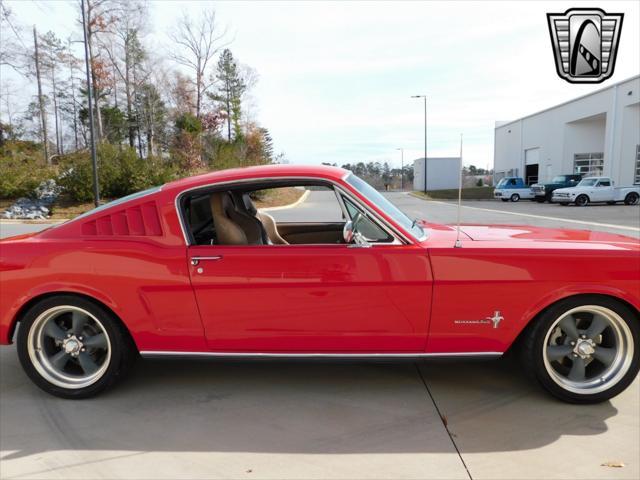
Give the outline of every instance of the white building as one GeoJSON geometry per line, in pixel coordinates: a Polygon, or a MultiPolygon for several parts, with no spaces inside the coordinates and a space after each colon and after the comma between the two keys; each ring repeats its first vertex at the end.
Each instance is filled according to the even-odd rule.
{"type": "MultiPolygon", "coordinates": [[[[453,189],[457,189],[459,184],[460,161],[460,157],[446,157],[434,158],[428,157],[427,166],[427,190],[453,189]]],[[[414,174],[413,185],[413,189],[419,191],[424,191],[424,157],[414,160],[413,164],[414,174]]]]}
{"type": "Polygon", "coordinates": [[[505,176],[521,176],[529,183],[548,181],[555,175],[578,173],[584,175],[602,175],[611,177],[618,186],[640,184],[640,75],[626,80],[589,94],[514,121],[497,123],[495,128],[494,165],[496,181],[505,176]]]}

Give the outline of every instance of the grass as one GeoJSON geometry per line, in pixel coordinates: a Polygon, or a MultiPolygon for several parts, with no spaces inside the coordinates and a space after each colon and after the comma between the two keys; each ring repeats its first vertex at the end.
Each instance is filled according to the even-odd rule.
{"type": "MultiPolygon", "coordinates": [[[[259,199],[255,200],[256,208],[262,208],[273,207],[287,205],[295,202],[304,194],[304,190],[295,188],[286,187],[282,188],[272,189],[263,191],[259,199]]],[[[51,214],[48,218],[52,220],[62,220],[71,219],[94,208],[93,202],[78,202],[71,199],[65,195],[61,195],[52,208],[51,214]]],[[[0,198],[0,213],[7,209],[14,203],[16,199],[0,198]]],[[[113,199],[103,199],[104,204],[113,199]]],[[[32,222],[43,222],[41,220],[32,222]]]]}
{"type": "MultiPolygon", "coordinates": [[[[494,187],[471,187],[471,188],[462,188],[462,199],[469,200],[476,200],[493,199],[493,195],[494,187]]],[[[427,199],[458,200],[458,189],[447,189],[445,190],[433,190],[426,193],[419,191],[414,191],[413,194],[419,197],[427,199]]]]}

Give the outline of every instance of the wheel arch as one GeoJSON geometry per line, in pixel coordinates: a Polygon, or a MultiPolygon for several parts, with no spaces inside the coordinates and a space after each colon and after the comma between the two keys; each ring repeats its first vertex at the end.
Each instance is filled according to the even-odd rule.
{"type": "Polygon", "coordinates": [[[16,312],[9,327],[8,338],[12,343],[15,336],[18,324],[23,316],[29,309],[42,300],[59,296],[70,296],[79,298],[90,302],[99,307],[104,309],[112,315],[120,325],[134,347],[138,350],[136,343],[128,327],[122,319],[107,302],[103,301],[85,293],[73,291],[49,291],[34,296],[24,303],[16,312]]]}
{"type": "Polygon", "coordinates": [[[552,307],[560,302],[570,299],[582,297],[591,297],[595,296],[605,298],[616,301],[624,305],[634,314],[637,321],[640,322],[640,310],[638,306],[622,296],[611,293],[606,293],[596,291],[592,292],[569,293],[553,299],[545,303],[543,307],[536,309],[535,313],[528,315],[528,320],[525,320],[525,325],[508,348],[506,353],[517,347],[527,335],[529,331],[540,317],[552,307]]]}

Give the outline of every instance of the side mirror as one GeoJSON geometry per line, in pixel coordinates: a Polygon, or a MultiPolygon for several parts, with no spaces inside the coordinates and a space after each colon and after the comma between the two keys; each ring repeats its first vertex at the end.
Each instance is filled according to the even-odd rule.
{"type": "Polygon", "coordinates": [[[343,228],[343,236],[345,243],[350,244],[355,247],[370,247],[371,245],[362,234],[357,231],[357,227],[363,217],[358,211],[354,216],[352,221],[346,222],[343,228]]]}
{"type": "Polygon", "coordinates": [[[344,226],[343,229],[343,237],[344,241],[348,244],[352,243],[354,236],[353,222],[351,221],[347,221],[344,226]]]}

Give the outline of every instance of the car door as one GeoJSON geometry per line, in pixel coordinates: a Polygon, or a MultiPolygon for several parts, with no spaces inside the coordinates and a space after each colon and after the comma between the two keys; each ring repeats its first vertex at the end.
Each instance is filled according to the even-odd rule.
{"type": "Polygon", "coordinates": [[[611,181],[607,179],[600,179],[597,183],[593,189],[593,191],[591,200],[595,202],[609,201],[612,197],[612,192],[611,181]]]}
{"type": "Polygon", "coordinates": [[[354,248],[350,245],[327,245],[193,246],[189,248],[190,272],[209,348],[214,351],[319,353],[326,352],[421,352],[425,350],[431,298],[432,277],[426,251],[420,247],[403,245],[379,245],[369,248],[354,248]]]}

